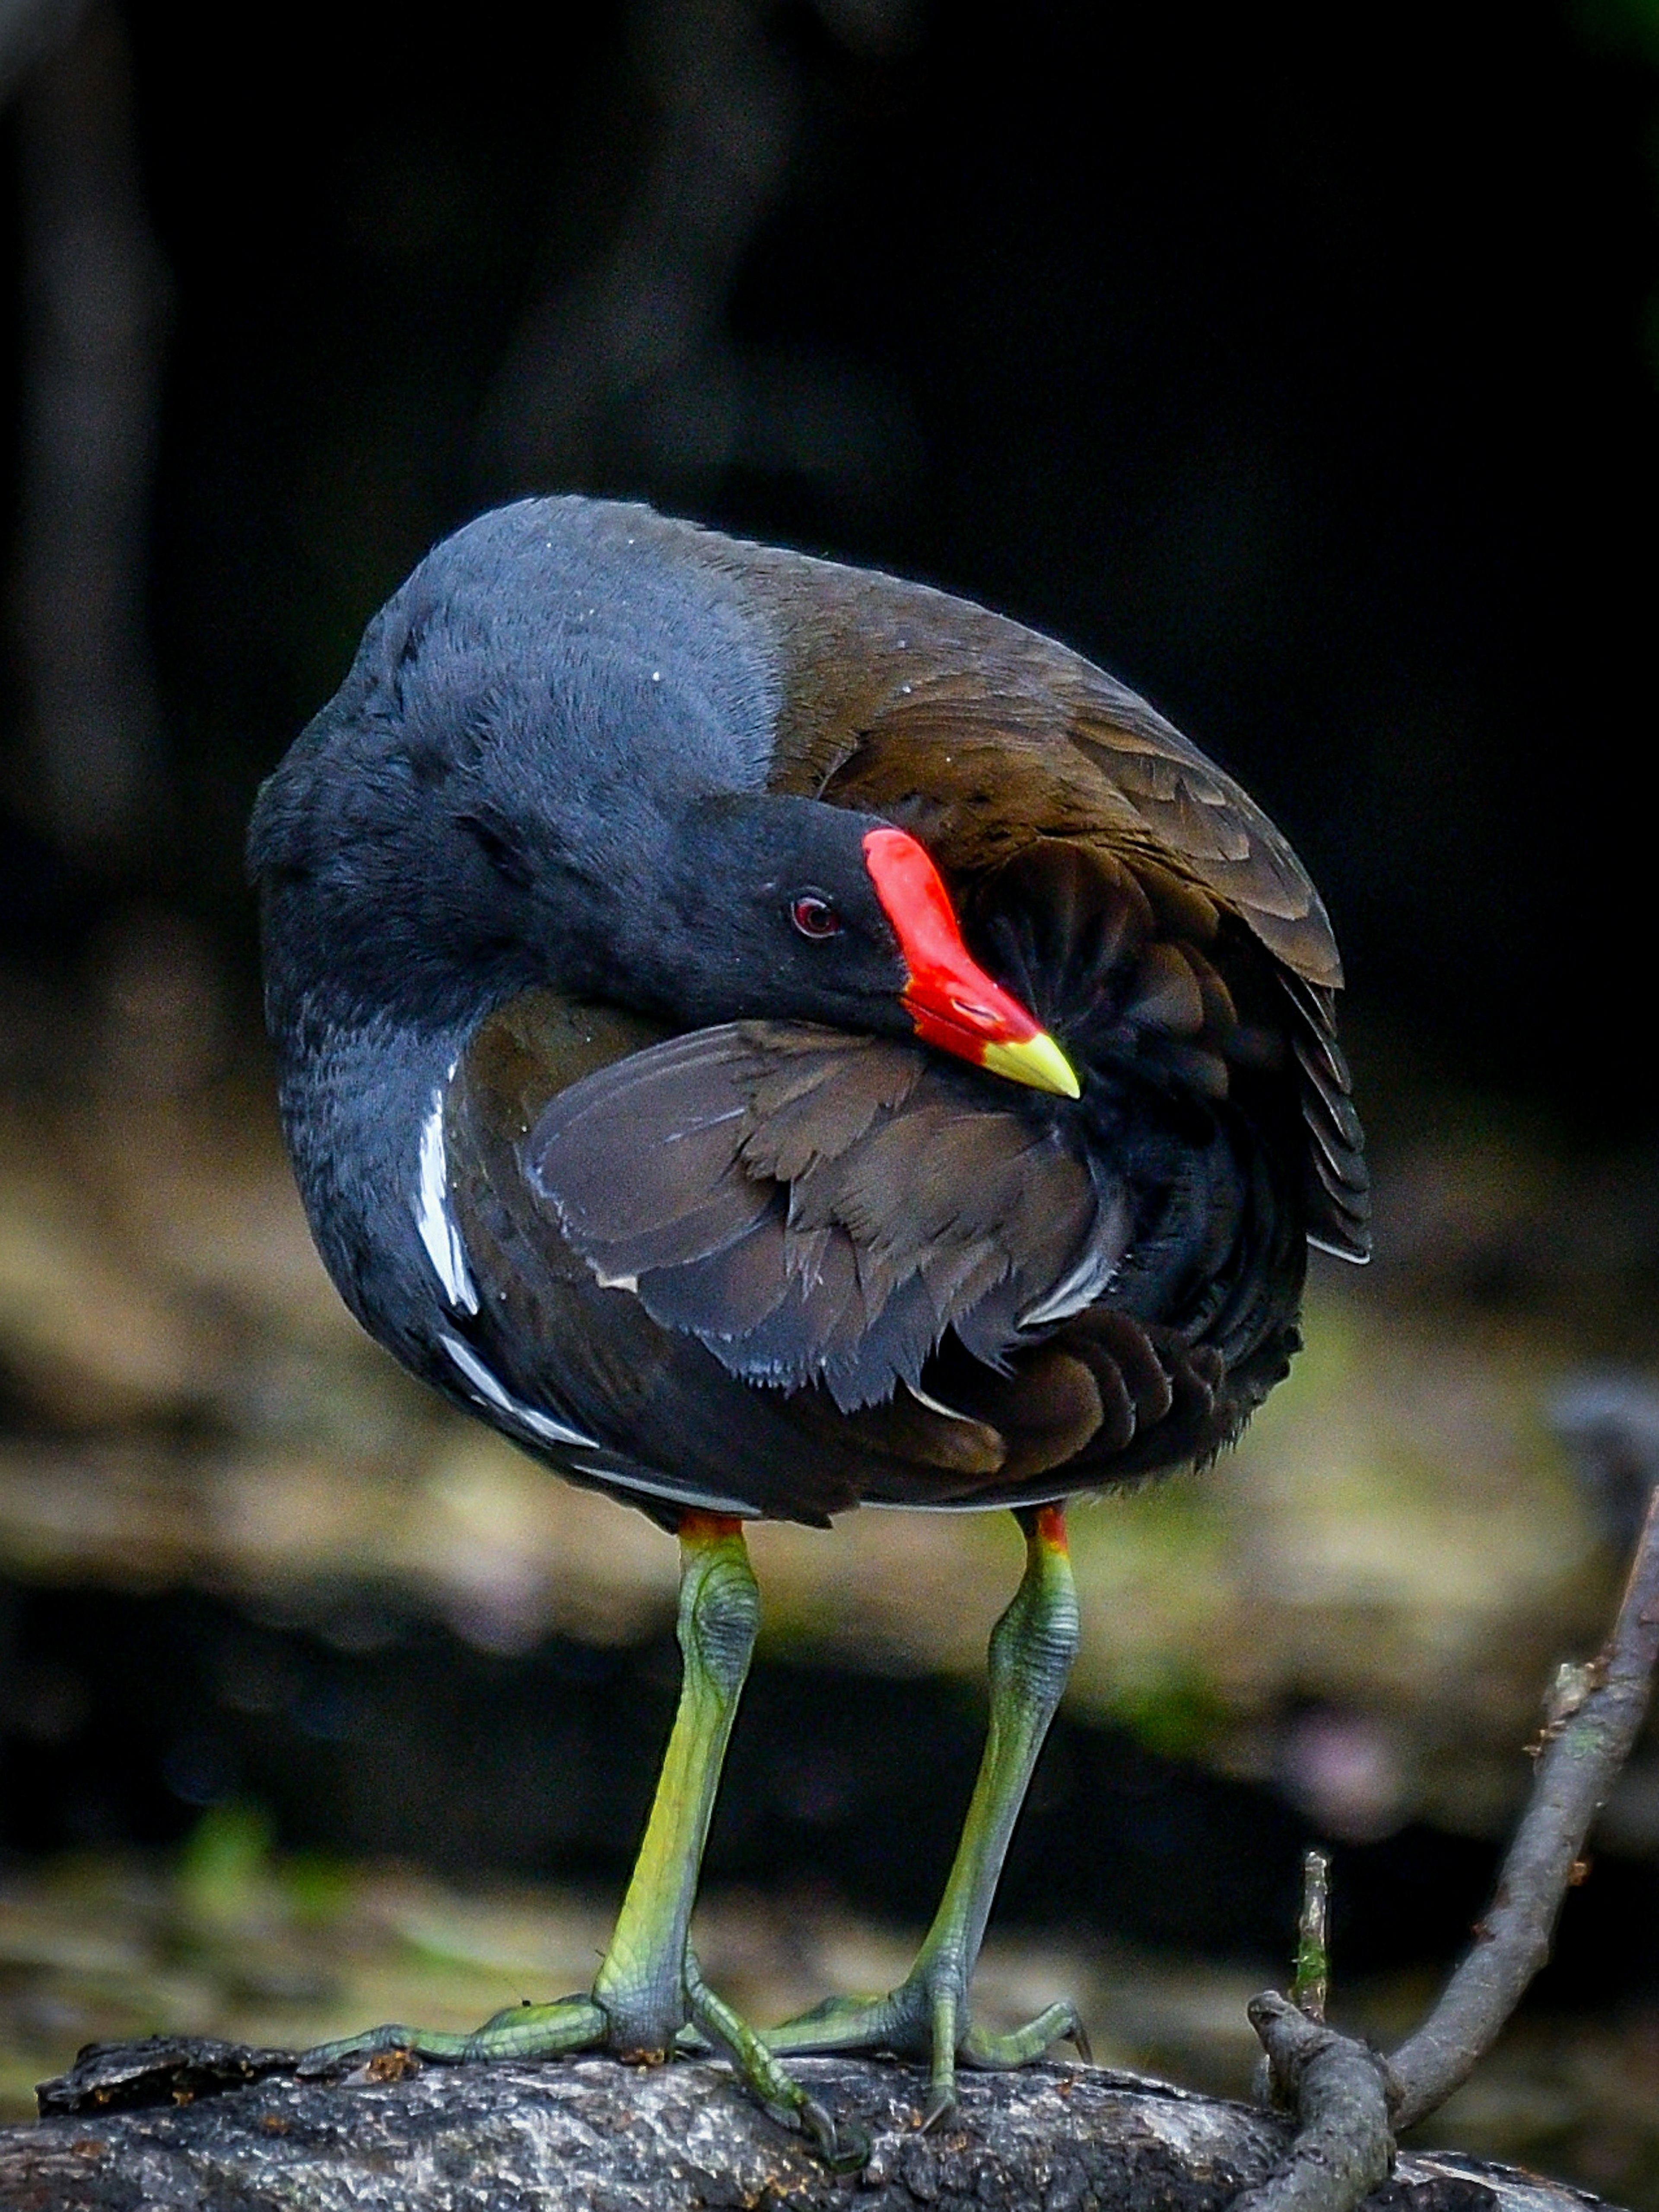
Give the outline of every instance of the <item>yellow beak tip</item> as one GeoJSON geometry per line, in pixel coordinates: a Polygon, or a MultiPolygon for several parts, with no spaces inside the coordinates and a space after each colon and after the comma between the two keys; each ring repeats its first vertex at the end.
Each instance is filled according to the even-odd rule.
{"type": "Polygon", "coordinates": [[[1081,1087],[1074,1070],[1051,1036],[1043,1032],[1022,1043],[985,1046],[981,1064],[990,1073],[1041,1091],[1073,1099],[1080,1098],[1081,1087]]]}

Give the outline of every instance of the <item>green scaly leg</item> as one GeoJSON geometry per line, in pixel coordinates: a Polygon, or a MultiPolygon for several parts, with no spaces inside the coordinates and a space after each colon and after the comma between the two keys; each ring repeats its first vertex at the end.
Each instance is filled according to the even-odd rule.
{"type": "Polygon", "coordinates": [[[718,1783],[758,1626],[758,1592],[738,1520],[689,1513],[679,1524],[682,1565],[678,1630],[684,1662],[680,1699],[644,1837],[624,1899],[590,1995],[507,2008],[468,2034],[389,2025],[308,2051],[298,2063],[301,2075],[319,2075],[394,2049],[436,2061],[542,2060],[583,2049],[604,2049],[627,2058],[661,2061],[672,2052],[681,2030],[691,2028],[723,2052],[773,2116],[807,2134],[833,2164],[860,2163],[866,2152],[780,2065],[755,2031],[705,1985],[687,1939],[718,1783]]]}
{"type": "Polygon", "coordinates": [[[954,2107],[957,2063],[997,2070],[1028,2064],[1062,2036],[1083,2045],[1080,2020],[1073,2004],[1056,2002],[1024,2027],[1008,2034],[994,2034],[972,2025],[969,1988],[1009,1841],[1037,1757],[1071,1670],[1078,1646],[1079,1613],[1067,1551],[1063,1508],[1055,1506],[1018,1512],[1028,1545],[1024,1572],[1015,1596],[993,1631],[989,1648],[990,1709],[987,1741],[976,1784],[941,1903],[908,1976],[884,1997],[833,1997],[765,2034],[768,2045],[777,2052],[824,2052],[882,2048],[930,2063],[930,2092],[922,2125],[931,2126],[954,2107]]]}

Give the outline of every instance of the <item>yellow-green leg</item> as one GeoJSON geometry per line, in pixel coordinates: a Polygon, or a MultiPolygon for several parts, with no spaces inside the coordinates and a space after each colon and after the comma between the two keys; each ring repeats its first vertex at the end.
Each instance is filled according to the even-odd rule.
{"type": "Polygon", "coordinates": [[[679,1531],[682,1566],[678,1629],[683,1657],[682,1692],[644,1838],[616,1925],[590,1995],[507,2008],[467,2034],[388,2025],[304,2053],[301,2074],[331,2073],[349,2062],[396,2048],[437,2061],[538,2060],[600,2047],[629,2058],[665,2059],[688,2027],[722,2051],[761,2101],[781,2120],[806,2132],[835,2163],[862,2156],[862,2143],[841,2139],[827,2112],[783,2070],[754,2030],[705,1986],[687,1940],[702,1860],[727,1744],[758,1626],[758,1595],[739,1521],[700,1514],[684,1516],[679,1531]]]}
{"type": "Polygon", "coordinates": [[[820,2052],[882,2048],[930,2064],[930,2094],[923,2125],[931,2125],[954,2106],[957,2064],[1001,2069],[1028,2063],[1063,2036],[1082,2043],[1079,2017],[1071,2003],[1056,2002],[1023,2028],[999,2036],[972,2025],[969,1990],[1010,1838],[1036,1759],[1076,1656],[1079,1621],[1061,1508],[1049,1507],[1019,1513],[1028,1545],[1024,1572],[1015,1596],[993,1631],[989,1648],[990,1708],[987,1741],[975,1790],[942,1900],[908,1976],[885,1996],[831,1998],[765,2035],[775,2052],[820,2052]]]}

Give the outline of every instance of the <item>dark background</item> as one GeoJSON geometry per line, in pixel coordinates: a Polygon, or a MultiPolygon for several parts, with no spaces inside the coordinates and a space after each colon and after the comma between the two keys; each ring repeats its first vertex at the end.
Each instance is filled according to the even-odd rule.
{"type": "MultiPolygon", "coordinates": [[[[364,618],[431,539],[498,495],[565,487],[641,495],[723,526],[925,576],[1053,630],[1126,677],[1238,775],[1290,830],[1334,908],[1358,1004],[1550,1103],[1587,1134],[1627,1133],[1650,1110],[1635,1072],[1645,955],[1658,404],[1643,337],[1659,268],[1651,161],[1656,79],[1632,42],[1559,6],[1401,6],[1364,27],[1282,10],[921,8],[896,0],[520,10],[484,3],[431,34],[391,7],[295,8],[268,27],[256,60],[173,9],[129,9],[138,192],[169,283],[153,493],[137,538],[161,705],[156,765],[170,835],[126,835],[122,866],[203,909],[246,948],[236,848],[254,782],[338,679],[364,618]]],[[[52,881],[52,823],[32,798],[24,689],[8,836],[40,835],[9,869],[11,934],[61,937],[83,887],[52,881]]]]}

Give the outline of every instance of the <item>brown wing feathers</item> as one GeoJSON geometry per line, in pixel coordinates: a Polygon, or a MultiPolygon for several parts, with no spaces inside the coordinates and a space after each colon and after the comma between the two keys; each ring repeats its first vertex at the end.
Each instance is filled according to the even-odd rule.
{"type": "MultiPolygon", "coordinates": [[[[1102,1431],[1101,1390],[1086,1362],[1022,1352],[1001,1375],[974,1358],[953,1339],[925,1366],[923,1384],[847,1412],[825,1384],[757,1389],[684,1323],[743,1321],[731,1282],[699,1275],[700,1260],[659,1271],[659,1312],[683,1296],[687,1310],[668,1323],[618,1282],[605,1291],[541,1189],[558,1158],[569,1170],[568,1207],[594,1245],[612,1229],[630,1235],[629,1200],[606,1197],[604,1152],[596,1148],[580,1171],[544,1110],[549,1063],[568,1071],[570,1035],[592,1026],[556,1000],[521,1000],[484,1027],[453,1085],[447,1126],[451,1195],[474,1261],[498,1287],[503,1329],[489,1307],[468,1328],[484,1358],[512,1390],[586,1429],[615,1454],[624,1437],[630,1457],[605,1465],[673,1464],[691,1486],[739,1492],[754,1510],[817,1520],[862,1499],[895,1503],[1013,1502],[1076,1486],[1042,1480],[1102,1431]],[[988,1418],[933,1394],[960,1378],[988,1418]]],[[[915,1068],[881,1066],[890,1048],[783,1026],[757,1033],[728,1066],[747,1068],[754,1100],[796,1105],[794,1134],[779,1148],[780,1127],[757,1119],[754,1141],[776,1164],[848,1171],[856,1142],[839,1152],[830,1066],[844,1054],[869,1055],[875,1065],[848,1085],[847,1127],[869,1127],[892,1099],[926,1092],[915,1068]]],[[[1011,1274],[967,1218],[964,1235],[945,1224],[926,1267],[908,1272],[890,1249],[874,1264],[875,1277],[902,1275],[896,1301],[930,1346],[953,1311],[969,1312],[992,1277],[1009,1307],[1030,1303],[1031,1267],[1011,1274]]],[[[797,1225],[785,1249],[810,1279],[816,1348],[830,1364],[892,1343],[866,1303],[852,1238],[839,1228],[797,1225]]],[[[769,1328],[799,1357],[803,1315],[786,1295],[736,1348],[755,1367],[775,1358],[769,1328]]],[[[739,1231],[725,1250],[765,1261],[771,1300],[778,1284],[776,1185],[768,1192],[767,1234],[739,1231]]],[[[686,1058],[720,1057],[732,1032],[703,1032],[662,1051],[663,1103],[686,1058]]],[[[581,1149],[603,1129],[600,1087],[577,1084],[569,1118],[581,1149]]],[[[608,1181],[626,1187],[635,1152],[613,1124],[608,1181]]],[[[982,1212],[1019,1218],[1006,1190],[980,1200],[982,1212]]],[[[843,1398],[878,1380],[842,1366],[843,1398]]],[[[1060,1251],[1072,1227],[1048,1223],[1048,1249],[1060,1251]]],[[[937,1144],[941,1131],[933,1121],[915,1123],[917,1139],[937,1144]]],[[[679,1217],[690,1225],[703,1210],[690,1192],[679,1217]]],[[[653,1183],[642,1211],[659,1215],[660,1185],[653,1183]]],[[[1121,1394],[1106,1363],[1098,1362],[1109,1397],[1121,1394]]],[[[1030,1152],[1024,1136],[1006,1146],[1011,1161],[1030,1152]]],[[[706,1215],[686,1241],[711,1243],[706,1215]]],[[[569,1464],[578,1474],[601,1473],[577,1455],[569,1464]]],[[[635,1091],[643,1071],[633,1064],[623,1082],[635,1091]]],[[[1114,1413],[1109,1435],[1133,1433],[1114,1413]]]]}
{"type": "Polygon", "coordinates": [[[686,550],[738,581],[775,629],[783,681],[772,780],[775,788],[834,796],[881,813],[914,805],[932,817],[921,834],[949,873],[963,873],[1044,835],[1093,837],[1190,877],[1243,918],[1279,959],[1316,984],[1339,985],[1340,964],[1325,910],[1287,842],[1253,800],[1145,702],[1082,657],[1000,615],[913,583],[699,534],[686,550]]]}

